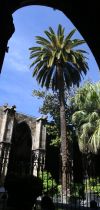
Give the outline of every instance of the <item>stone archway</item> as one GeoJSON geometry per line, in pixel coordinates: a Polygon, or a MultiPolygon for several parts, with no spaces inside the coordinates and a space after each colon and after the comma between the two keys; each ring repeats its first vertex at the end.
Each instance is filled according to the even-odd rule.
{"type": "Polygon", "coordinates": [[[47,6],[51,7],[55,9],[58,9],[64,13],[73,23],[79,31],[86,41],[93,53],[99,66],[100,66],[100,53],[99,51],[100,45],[99,18],[99,10],[100,8],[99,3],[92,1],[90,5],[90,2],[85,0],[83,2],[81,1],[75,1],[67,0],[66,4],[63,3],[66,1],[50,0],[13,0],[0,0],[0,70],[1,70],[4,58],[5,52],[9,51],[8,50],[7,45],[8,41],[14,32],[15,28],[13,22],[12,14],[18,9],[24,7],[24,6],[35,5],[47,6]]]}
{"type": "Polygon", "coordinates": [[[32,141],[31,130],[27,122],[23,121],[16,124],[15,124],[12,137],[12,141],[10,154],[9,159],[8,169],[7,173],[12,173],[12,172],[17,174],[20,175],[24,174],[25,175],[29,175],[30,173],[31,159],[32,141]]]}

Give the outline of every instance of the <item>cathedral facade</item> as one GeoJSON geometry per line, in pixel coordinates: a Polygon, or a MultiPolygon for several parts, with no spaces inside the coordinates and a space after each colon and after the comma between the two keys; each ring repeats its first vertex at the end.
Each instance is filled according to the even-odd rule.
{"type": "Polygon", "coordinates": [[[35,163],[35,167],[33,167],[33,174],[36,175],[38,170],[41,165],[45,164],[45,160],[46,140],[46,128],[45,126],[46,118],[40,117],[41,118],[36,118],[29,116],[16,112],[16,107],[14,106],[10,107],[7,105],[3,105],[5,106],[0,107],[0,172],[1,182],[3,181],[7,173],[9,163],[9,159],[12,148],[14,148],[13,151],[13,161],[17,156],[17,160],[23,160],[27,161],[28,157],[32,158],[31,159],[31,165],[33,164],[33,160],[35,163]],[[29,135],[27,131],[27,129],[30,133],[30,141],[29,139],[29,135]],[[29,151],[28,147],[29,148],[31,149],[29,151]],[[15,145],[14,147],[12,146],[15,145]]]}

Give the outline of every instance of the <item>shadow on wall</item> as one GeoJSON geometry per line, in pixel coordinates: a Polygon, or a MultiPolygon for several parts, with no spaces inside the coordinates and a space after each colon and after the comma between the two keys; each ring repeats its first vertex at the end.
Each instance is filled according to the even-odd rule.
{"type": "Polygon", "coordinates": [[[12,172],[22,175],[21,174],[29,175],[30,173],[31,157],[32,139],[31,135],[31,131],[29,127],[26,122],[25,123],[24,121],[17,124],[16,122],[15,125],[12,137],[12,141],[11,150],[9,158],[8,170],[8,174],[12,172]]]}

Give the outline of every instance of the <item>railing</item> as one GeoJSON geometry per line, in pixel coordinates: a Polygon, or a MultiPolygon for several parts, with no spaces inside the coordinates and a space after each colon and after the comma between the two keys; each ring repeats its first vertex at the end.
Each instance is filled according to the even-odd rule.
{"type": "MultiPolygon", "coordinates": [[[[14,173],[15,172],[20,174],[20,176],[29,175],[27,174],[32,174],[41,178],[43,183],[43,192],[41,197],[37,198],[37,210],[38,208],[39,210],[42,197],[46,195],[50,197],[51,197],[56,208],[57,209],[61,210],[62,209],[87,209],[91,207],[95,207],[93,209],[100,208],[100,177],[92,173],[92,172],[87,174],[85,170],[83,178],[80,182],[75,182],[73,168],[72,166],[71,170],[69,175],[68,173],[67,180],[67,184],[68,188],[66,190],[66,195],[63,194],[63,187],[61,183],[61,176],[59,183],[53,178],[53,173],[46,170],[42,161],[40,162],[38,158],[36,160],[36,157],[34,162],[34,160],[30,163],[22,161],[18,161],[14,162],[14,167],[12,167],[12,172],[14,173]]],[[[4,180],[7,170],[8,159],[0,159],[0,186],[3,186],[4,180]]],[[[5,193],[1,191],[0,194],[0,208],[1,210],[5,210],[5,201],[7,197],[2,195],[5,193]]],[[[1,190],[4,188],[0,188],[1,190]]],[[[62,174],[61,171],[60,174],[62,174]]],[[[9,164],[8,167],[9,169],[9,164]]]]}

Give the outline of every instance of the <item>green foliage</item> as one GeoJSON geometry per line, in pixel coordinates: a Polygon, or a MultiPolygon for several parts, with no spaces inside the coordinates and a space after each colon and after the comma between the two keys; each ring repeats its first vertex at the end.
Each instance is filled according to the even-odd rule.
{"type": "Polygon", "coordinates": [[[60,110],[59,111],[60,107],[59,109],[60,106],[58,97],[58,93],[56,93],[41,91],[33,90],[33,96],[35,96],[39,99],[42,99],[43,103],[43,104],[39,109],[39,111],[41,114],[49,116],[51,119],[51,121],[47,123],[46,127],[47,131],[47,133],[50,137],[51,135],[51,141],[50,145],[57,146],[59,146],[60,142],[60,118],[59,114],[60,110]]]}
{"type": "MultiPolygon", "coordinates": [[[[48,135],[52,136],[51,137],[51,144],[49,145],[58,146],[60,145],[60,106],[59,102],[58,91],[57,93],[49,92],[33,90],[33,96],[37,97],[38,99],[42,99],[42,101],[43,105],[39,108],[39,111],[41,114],[49,116],[50,119],[47,125],[46,126],[48,135]]],[[[66,116],[66,120],[67,124],[70,124],[71,122],[71,115],[72,111],[70,105],[68,107],[67,103],[69,103],[71,95],[72,95],[72,91],[71,90],[68,94],[66,90],[65,91],[65,106],[66,116]]]]}
{"type": "Polygon", "coordinates": [[[100,82],[98,82],[95,84],[88,82],[87,82],[77,91],[75,95],[72,99],[72,104],[73,108],[75,111],[72,117],[72,121],[76,127],[78,138],[80,149],[81,151],[86,153],[87,151],[89,152],[96,153],[99,151],[100,147],[100,82]]]}
{"type": "Polygon", "coordinates": [[[85,190],[84,184],[80,183],[71,183],[71,198],[78,198],[83,199],[84,197],[84,188],[85,190]]]}
{"type": "Polygon", "coordinates": [[[32,93],[32,95],[38,97],[38,99],[46,97],[45,96],[45,92],[41,90],[42,91],[36,90],[34,89],[32,93]]]}
{"type": "MultiPolygon", "coordinates": [[[[50,92],[44,91],[33,90],[33,96],[37,97],[38,99],[42,99],[42,101],[43,105],[39,108],[39,111],[41,114],[49,116],[50,120],[49,121],[53,122],[56,127],[57,132],[60,133],[60,109],[59,96],[58,92],[55,93],[51,91],[50,92]]],[[[72,107],[70,105],[70,99],[74,93],[74,90],[72,89],[71,88],[69,92],[66,91],[66,89],[64,93],[65,97],[65,104],[66,120],[67,124],[71,123],[71,119],[72,107]]]]}
{"type": "Polygon", "coordinates": [[[95,193],[99,194],[97,195],[100,196],[100,178],[98,177],[94,178],[90,177],[91,178],[86,179],[84,183],[85,184],[79,183],[71,183],[71,198],[78,198],[83,199],[85,194],[88,192],[95,193]]]}
{"type": "Polygon", "coordinates": [[[99,110],[100,108],[100,97],[99,99],[100,93],[100,82],[98,82],[95,84],[94,84],[91,82],[87,82],[80,88],[79,88],[75,95],[76,96],[72,98],[72,103],[75,107],[75,108],[79,110],[83,110],[90,113],[96,109],[97,110],[99,110]]]}
{"type": "Polygon", "coordinates": [[[54,124],[51,123],[48,123],[46,126],[48,135],[52,136],[51,137],[51,141],[50,145],[53,146],[51,145],[56,146],[58,147],[60,144],[60,136],[59,131],[56,124],[52,123],[54,124]]]}
{"type": "Polygon", "coordinates": [[[48,195],[52,196],[58,193],[59,193],[60,189],[61,189],[59,184],[59,187],[53,178],[50,172],[45,171],[41,171],[43,172],[40,172],[40,177],[43,181],[43,192],[44,194],[48,193],[48,195]]]}
{"type": "Polygon", "coordinates": [[[85,43],[85,41],[84,40],[72,39],[73,34],[75,33],[76,29],[72,30],[66,37],[64,34],[64,29],[59,23],[57,33],[55,33],[53,29],[50,26],[48,31],[44,31],[44,36],[45,34],[46,38],[40,36],[36,36],[36,42],[38,46],[31,47],[29,50],[30,50],[30,57],[33,61],[31,65],[32,69],[34,65],[33,73],[33,77],[35,76],[37,80],[42,87],[46,87],[47,89],[51,88],[55,91],[59,89],[59,81],[58,83],[59,77],[58,71],[57,69],[59,65],[63,74],[63,79],[66,86],[68,90],[73,84],[75,85],[79,85],[80,80],[81,82],[81,77],[82,73],[86,75],[88,68],[88,66],[86,60],[86,56],[83,55],[87,52],[81,50],[73,49],[76,47],[80,45],[85,43]]]}
{"type": "Polygon", "coordinates": [[[85,187],[85,191],[94,192],[94,193],[98,193],[98,196],[100,196],[100,178],[98,177],[94,178],[90,177],[92,178],[86,180],[85,187]]]}
{"type": "Polygon", "coordinates": [[[42,99],[43,101],[43,105],[40,107],[39,112],[44,115],[48,115],[50,116],[52,121],[53,121],[58,125],[60,122],[59,123],[60,119],[59,113],[60,111],[60,106],[58,97],[58,93],[53,93],[52,91],[47,93],[46,91],[41,91],[33,90],[33,96],[35,96],[39,99],[42,99]]]}

